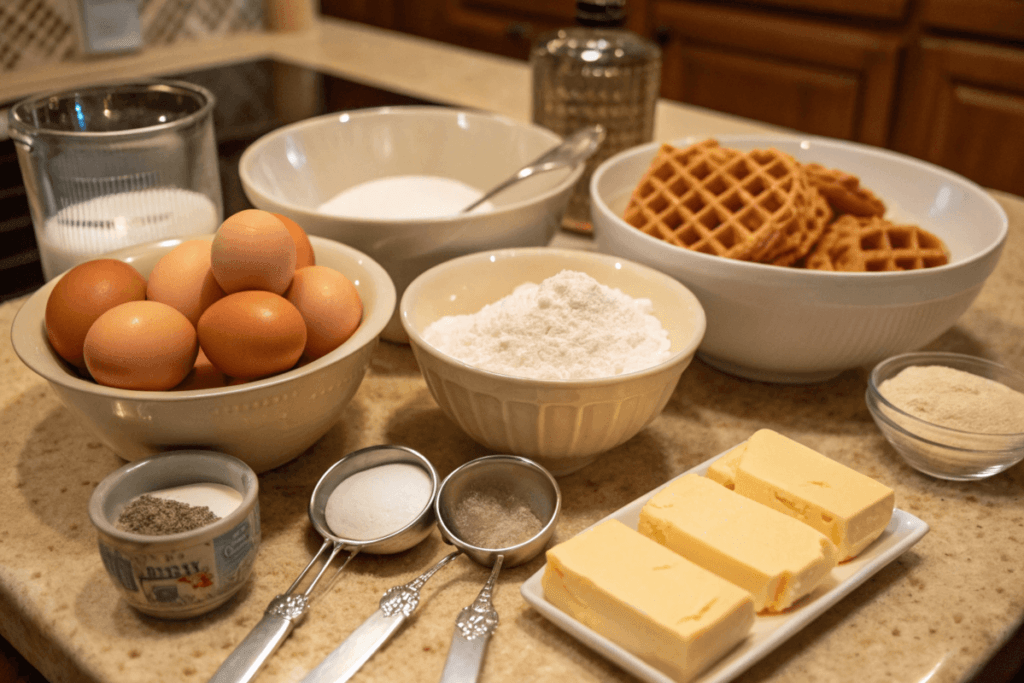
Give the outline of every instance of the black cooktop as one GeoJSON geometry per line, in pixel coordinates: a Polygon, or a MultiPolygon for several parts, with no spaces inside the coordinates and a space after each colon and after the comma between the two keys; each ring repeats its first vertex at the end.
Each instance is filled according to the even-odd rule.
{"type": "MultiPolygon", "coordinates": [[[[165,77],[197,83],[212,91],[216,97],[214,124],[220,154],[220,170],[225,216],[252,207],[244,195],[238,175],[238,162],[243,151],[253,142],[266,133],[283,125],[321,114],[368,107],[415,104],[443,104],[415,98],[344,79],[294,64],[271,59],[260,59],[224,65],[187,73],[170,73],[165,77]]],[[[44,282],[26,197],[13,143],[4,139],[0,144],[0,301],[32,292],[44,282]]],[[[6,115],[4,110],[9,105],[0,105],[0,113],[6,115]]]]}

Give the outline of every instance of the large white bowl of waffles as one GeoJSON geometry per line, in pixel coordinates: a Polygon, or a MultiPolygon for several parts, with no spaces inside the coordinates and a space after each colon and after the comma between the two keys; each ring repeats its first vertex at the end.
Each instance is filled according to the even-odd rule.
{"type": "Polygon", "coordinates": [[[709,364],[734,375],[764,381],[800,383],[822,381],[848,369],[877,363],[886,357],[921,348],[949,329],[969,307],[998,262],[1007,233],[1007,216],[999,204],[978,185],[943,168],[887,150],[827,138],[754,135],[735,135],[647,144],[627,150],[605,161],[591,177],[591,203],[595,240],[598,250],[650,265],[678,279],[696,294],[707,314],[707,331],[697,355],[709,364]]]}

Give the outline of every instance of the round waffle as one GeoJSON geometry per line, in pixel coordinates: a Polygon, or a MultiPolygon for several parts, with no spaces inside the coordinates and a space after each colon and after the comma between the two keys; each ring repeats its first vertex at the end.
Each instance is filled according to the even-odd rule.
{"type": "Polygon", "coordinates": [[[634,191],[624,214],[625,221],[646,233],[687,249],[724,257],[768,263],[803,247],[809,226],[817,226],[814,218],[817,192],[811,187],[799,163],[790,156],[773,149],[744,152],[720,147],[716,140],[710,139],[682,148],[664,144],[634,191]]]}
{"type": "Polygon", "coordinates": [[[877,216],[861,217],[844,214],[827,227],[825,233],[805,261],[808,269],[851,272],[904,271],[938,266],[948,263],[948,250],[942,240],[916,225],[898,225],[877,216]]]}
{"type": "Polygon", "coordinates": [[[817,163],[803,164],[809,181],[826,199],[835,215],[850,214],[857,216],[884,216],[886,209],[885,204],[869,190],[861,186],[858,177],[837,169],[829,169],[817,163]]]}
{"type": "Polygon", "coordinates": [[[795,248],[781,254],[774,258],[770,263],[774,265],[785,266],[792,266],[799,265],[800,261],[818,244],[833,219],[833,212],[829,204],[822,195],[812,188],[813,196],[810,211],[804,216],[805,226],[805,232],[801,243],[795,248]]]}

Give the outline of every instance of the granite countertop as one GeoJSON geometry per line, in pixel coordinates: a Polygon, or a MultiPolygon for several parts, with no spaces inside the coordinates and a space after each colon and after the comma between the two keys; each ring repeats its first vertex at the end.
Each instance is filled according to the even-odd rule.
{"type": "MultiPolygon", "coordinates": [[[[769,426],[895,488],[898,506],[932,526],[922,541],[741,676],[739,681],[964,681],[998,649],[1024,618],[1024,542],[1024,469],[1019,466],[979,483],[954,483],[927,478],[904,465],[874,426],[863,400],[869,368],[852,369],[825,383],[808,386],[770,385],[733,378],[696,361],[684,374],[664,413],[640,434],[582,471],[560,479],[565,507],[554,541],[563,540],[669,479],[769,426]]],[[[19,362],[5,333],[0,338],[0,632],[52,681],[205,681],[258,620],[271,598],[289,585],[320,546],[305,514],[308,496],[323,470],[354,449],[385,442],[404,444],[427,454],[442,475],[485,451],[444,417],[430,396],[408,347],[381,342],[367,377],[337,425],[304,456],[260,477],[264,541],[251,582],[232,602],[206,616],[179,624],[140,616],[118,597],[101,564],[85,507],[93,487],[122,461],[94,438],[58,400],[48,385],[19,362]]],[[[0,101],[82,79],[103,81],[130,67],[137,73],[159,73],[171,59],[179,69],[269,54],[416,95],[437,97],[526,119],[529,113],[526,65],[334,21],[321,21],[314,29],[293,34],[235,36],[197,49],[167,48],[104,62],[5,75],[0,101]]],[[[391,557],[358,556],[271,660],[258,681],[298,681],[374,610],[384,590],[413,579],[448,552],[436,531],[415,549],[391,557]]],[[[494,601],[502,620],[483,667],[481,681],[628,681],[632,678],[547,622],[520,597],[519,586],[544,563],[540,558],[501,573],[494,601]]],[[[993,193],[1010,215],[1010,235],[1000,264],[968,313],[929,348],[973,353],[1024,371],[1024,199],[993,193]]],[[[363,681],[426,681],[440,678],[457,610],[473,601],[488,572],[462,558],[425,586],[419,611],[354,678],[363,681]]],[[[665,102],[659,110],[658,138],[764,130],[761,125],[665,102]]],[[[0,329],[9,329],[21,300],[0,304],[0,329]]]]}

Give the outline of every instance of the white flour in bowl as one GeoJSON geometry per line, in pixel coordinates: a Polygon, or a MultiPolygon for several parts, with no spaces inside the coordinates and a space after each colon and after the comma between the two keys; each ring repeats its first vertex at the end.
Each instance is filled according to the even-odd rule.
{"type": "Polygon", "coordinates": [[[424,329],[423,336],[427,342],[460,361],[493,372],[525,378],[574,380],[608,377],[645,369],[666,360],[671,354],[668,333],[652,313],[653,307],[649,299],[635,299],[616,289],[603,285],[586,273],[565,270],[537,284],[522,284],[511,294],[471,315],[445,316],[424,329]]]}

